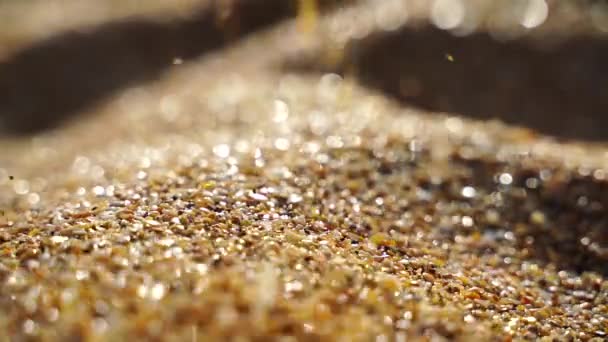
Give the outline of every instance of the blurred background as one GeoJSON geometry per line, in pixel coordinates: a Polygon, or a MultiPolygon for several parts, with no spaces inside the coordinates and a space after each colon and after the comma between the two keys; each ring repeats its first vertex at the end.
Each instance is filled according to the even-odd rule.
{"type": "Polygon", "coordinates": [[[287,72],[332,72],[352,75],[361,84],[411,106],[431,112],[446,112],[482,120],[495,119],[522,126],[562,139],[605,140],[608,102],[606,81],[608,50],[608,5],[606,1],[578,0],[389,0],[383,1],[277,0],[0,0],[0,132],[5,137],[21,137],[57,129],[80,118],[95,115],[95,108],[111,97],[131,87],[155,81],[172,72],[175,64],[200,63],[200,57],[212,52],[218,52],[259,30],[268,29],[288,18],[296,17],[316,36],[317,44],[303,53],[289,54],[270,67],[287,72]],[[320,16],[341,11],[350,19],[328,31],[311,28],[320,16]]]}

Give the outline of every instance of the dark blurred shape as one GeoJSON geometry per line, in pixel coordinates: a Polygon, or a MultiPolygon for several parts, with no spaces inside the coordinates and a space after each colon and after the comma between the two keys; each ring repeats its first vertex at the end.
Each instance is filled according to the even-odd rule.
{"type": "Polygon", "coordinates": [[[487,34],[478,33],[463,37],[456,37],[447,32],[427,26],[418,30],[405,30],[380,36],[371,37],[354,45],[352,55],[361,82],[368,86],[380,89],[403,101],[428,110],[451,112],[479,119],[497,118],[509,123],[526,126],[557,137],[596,140],[608,138],[608,131],[604,128],[608,123],[608,85],[605,80],[608,74],[608,40],[589,37],[578,37],[542,48],[532,41],[517,40],[505,42],[496,41],[487,34]],[[453,61],[446,59],[446,52],[453,56],[453,61]]]}
{"type": "MultiPolygon", "coordinates": [[[[608,40],[596,37],[580,36],[559,41],[556,37],[547,37],[546,41],[527,39],[499,42],[484,32],[457,38],[448,32],[429,26],[418,27],[407,27],[394,32],[374,34],[361,40],[351,42],[347,49],[345,62],[341,66],[322,70],[342,72],[352,70],[363,85],[377,89],[403,102],[426,110],[448,112],[479,119],[497,118],[508,123],[525,126],[556,137],[569,139],[608,140],[608,95],[608,62],[608,40]]],[[[309,70],[320,66],[296,62],[291,67],[309,70]]]]}
{"type": "MultiPolygon", "coordinates": [[[[523,165],[513,170],[508,164],[481,158],[466,159],[455,155],[450,158],[453,167],[464,167],[471,176],[471,185],[489,194],[497,190],[496,175],[509,171],[513,178],[512,188],[501,190],[502,204],[495,208],[500,214],[500,222],[491,224],[478,222],[488,232],[497,229],[506,229],[514,233],[517,248],[524,249],[530,258],[545,265],[550,263],[561,269],[574,271],[578,273],[593,272],[608,276],[608,202],[608,181],[596,179],[593,175],[577,175],[561,179],[557,177],[544,182],[538,178],[541,171],[537,168],[523,165]],[[538,179],[538,185],[532,188],[525,184],[531,179],[538,179]],[[524,198],[519,192],[514,189],[526,189],[524,198]],[[540,216],[535,223],[533,218],[535,212],[540,216]]],[[[551,170],[555,175],[558,170],[551,170]]]]}
{"type": "MultiPolygon", "coordinates": [[[[15,55],[8,61],[0,64],[0,128],[11,134],[26,134],[53,127],[120,89],[157,78],[166,69],[172,66],[173,59],[179,57],[185,62],[274,23],[296,13],[295,1],[277,0],[237,0],[230,3],[230,9],[206,8],[197,13],[193,17],[176,22],[161,23],[138,18],[108,23],[88,31],[64,33],[39,43],[15,55]]],[[[322,2],[324,8],[339,3],[339,1],[322,2]]],[[[222,2],[216,2],[217,6],[222,6],[222,2]]]]}

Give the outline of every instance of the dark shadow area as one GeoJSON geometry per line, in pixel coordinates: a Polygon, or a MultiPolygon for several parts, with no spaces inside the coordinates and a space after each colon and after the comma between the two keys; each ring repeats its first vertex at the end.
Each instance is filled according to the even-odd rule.
{"type": "Polygon", "coordinates": [[[469,171],[470,177],[467,182],[488,193],[501,193],[501,199],[494,208],[500,215],[500,221],[490,223],[485,218],[485,212],[479,212],[476,220],[482,232],[504,229],[513,232],[517,247],[526,251],[531,261],[550,263],[561,269],[578,272],[593,271],[608,277],[608,182],[596,179],[592,176],[572,175],[557,169],[535,168],[520,166],[514,169],[498,162],[481,159],[466,159],[453,155],[453,164],[463,167],[469,171]],[[495,176],[508,171],[514,181],[508,186],[498,184],[495,176]],[[545,172],[545,179],[540,178],[541,171],[545,172]]]}
{"type": "Polygon", "coordinates": [[[345,60],[341,66],[327,68],[310,61],[290,61],[288,67],[306,70],[323,68],[327,71],[341,72],[352,70],[363,85],[377,89],[407,104],[427,110],[455,113],[477,119],[499,119],[508,123],[525,126],[556,137],[570,139],[603,140],[608,139],[608,132],[605,128],[608,124],[608,40],[595,37],[577,37],[559,42],[520,40],[501,42],[484,33],[477,33],[463,37],[457,37],[447,32],[428,26],[418,27],[408,27],[395,32],[374,34],[361,40],[351,42],[347,48],[345,60]]]}
{"type": "MultiPolygon", "coordinates": [[[[158,78],[163,71],[171,67],[175,57],[181,58],[184,62],[221,47],[259,29],[267,27],[296,13],[295,1],[275,0],[239,0],[232,3],[230,11],[222,12],[212,9],[202,10],[189,19],[163,23],[137,18],[108,23],[88,31],[64,33],[41,42],[15,55],[9,60],[0,64],[0,125],[8,134],[27,134],[56,126],[63,121],[80,113],[86,108],[123,88],[158,78]]],[[[336,5],[339,1],[323,2],[324,8],[336,5]]]]}

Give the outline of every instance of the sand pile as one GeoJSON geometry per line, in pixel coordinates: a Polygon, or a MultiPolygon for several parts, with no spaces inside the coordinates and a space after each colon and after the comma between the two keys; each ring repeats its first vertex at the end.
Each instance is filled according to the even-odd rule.
{"type": "MultiPolygon", "coordinates": [[[[419,1],[372,2],[336,9],[321,17],[287,21],[200,56],[188,58],[176,53],[163,71],[149,82],[129,84],[79,112],[78,117],[30,137],[5,137],[0,143],[0,329],[9,340],[240,340],[442,341],[447,340],[605,340],[608,333],[607,153],[603,143],[560,142],[531,130],[486,120],[468,119],[456,113],[436,113],[415,101],[416,95],[433,93],[428,84],[414,77],[392,77],[369,65],[370,47],[382,47],[389,56],[394,35],[451,28],[453,8],[434,9],[419,1]],[[398,83],[402,93],[391,92],[398,83]]],[[[542,40],[550,32],[561,32],[555,22],[581,22],[587,13],[562,11],[551,2],[553,16],[542,21],[531,14],[520,18],[528,27],[538,21],[539,28],[529,32],[516,25],[518,39],[542,40]]],[[[441,68],[456,68],[465,56],[447,48],[425,70],[442,78],[441,68]]],[[[491,18],[498,11],[479,0],[477,18],[491,18]]],[[[495,20],[478,20],[474,30],[486,32],[495,20]]],[[[526,74],[514,69],[515,85],[530,86],[516,78],[526,74]]],[[[587,28],[589,38],[599,34],[600,26],[587,28]]],[[[424,44],[394,47],[414,51],[424,44]]],[[[438,96],[422,102],[431,108],[438,96]]],[[[448,7],[456,2],[436,1],[448,7]]],[[[467,79],[458,80],[466,89],[467,79]]]]}

